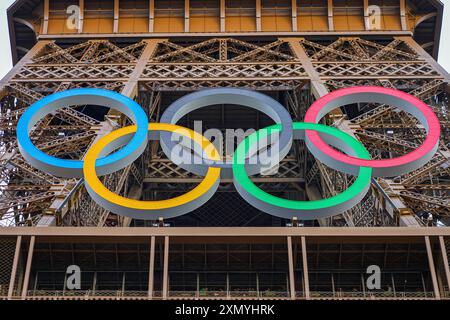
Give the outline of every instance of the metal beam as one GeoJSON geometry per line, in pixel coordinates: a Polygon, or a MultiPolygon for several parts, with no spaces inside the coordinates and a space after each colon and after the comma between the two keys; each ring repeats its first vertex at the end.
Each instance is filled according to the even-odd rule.
{"type": "Polygon", "coordinates": [[[334,31],[334,21],[333,4],[333,0],[328,0],[327,3],[327,9],[328,23],[328,27],[329,31],[334,31]]]}
{"type": "Polygon", "coordinates": [[[398,39],[405,42],[408,45],[423,59],[435,69],[445,80],[449,85],[450,83],[450,73],[444,68],[432,57],[411,37],[400,36],[396,36],[395,39],[398,39]]]}
{"type": "Polygon", "coordinates": [[[150,242],[149,254],[150,254],[149,261],[149,265],[148,286],[148,295],[149,299],[153,299],[154,281],[154,275],[155,255],[155,236],[152,236],[150,242]]]}
{"type": "Polygon", "coordinates": [[[445,244],[444,238],[443,236],[439,236],[439,241],[442,257],[444,267],[446,278],[446,282],[448,290],[449,292],[450,290],[450,270],[448,257],[445,244]]]}
{"type": "Polygon", "coordinates": [[[419,19],[415,22],[414,28],[415,28],[423,22],[427,20],[437,16],[438,15],[437,12],[432,12],[424,15],[419,19]]]}
{"type": "Polygon", "coordinates": [[[432,282],[434,293],[436,299],[440,299],[440,292],[437,279],[435,266],[434,262],[432,249],[429,236],[425,236],[425,242],[428,260],[430,272],[432,280],[432,282]]]}
{"type": "Polygon", "coordinates": [[[154,25],[155,7],[154,0],[149,0],[149,27],[148,32],[153,33],[154,31],[154,25]]]}
{"type": "Polygon", "coordinates": [[[41,40],[36,43],[31,50],[29,50],[27,54],[15,65],[13,67],[0,81],[0,94],[5,88],[5,87],[14,77],[26,64],[30,63],[35,56],[40,52],[49,44],[53,42],[54,41],[46,40],[41,40]]]}
{"type": "Polygon", "coordinates": [[[366,32],[371,30],[370,25],[369,7],[369,0],[365,0],[363,1],[364,19],[364,24],[366,32]]]}
{"type": "Polygon", "coordinates": [[[256,24],[256,31],[259,32],[261,31],[261,0],[254,0],[256,1],[255,4],[256,10],[255,14],[256,24]]]}
{"type": "Polygon", "coordinates": [[[113,29],[113,33],[118,33],[119,31],[120,6],[120,0],[114,0],[114,16],[113,29]]]}
{"type": "Polygon", "coordinates": [[[400,15],[401,27],[404,31],[408,30],[408,27],[406,13],[407,12],[406,5],[406,0],[400,0],[400,15]]]}
{"type": "Polygon", "coordinates": [[[226,32],[226,0],[220,0],[220,32],[226,32]]]}
{"type": "Polygon", "coordinates": [[[288,235],[287,239],[288,259],[289,273],[289,277],[290,297],[293,301],[296,297],[295,283],[294,266],[293,254],[292,245],[292,237],[288,235]]]}
{"type": "Polygon", "coordinates": [[[137,39],[150,38],[170,38],[183,37],[187,38],[194,37],[198,38],[225,37],[262,37],[266,36],[281,37],[298,37],[321,36],[339,37],[340,36],[412,36],[412,31],[407,31],[395,30],[381,31],[376,31],[303,31],[299,32],[285,31],[271,31],[257,32],[253,31],[245,32],[209,32],[201,32],[197,33],[193,32],[186,33],[182,32],[140,33],[95,33],[89,34],[85,33],[81,34],[53,34],[49,35],[43,34],[37,37],[38,40],[51,39],[51,40],[64,39],[102,39],[125,38],[137,39]]]}
{"type": "Polygon", "coordinates": [[[153,39],[151,40],[144,40],[146,46],[135,67],[133,72],[130,76],[126,84],[121,93],[129,97],[134,97],[137,93],[137,88],[138,82],[146,66],[146,65],[153,55],[159,43],[163,41],[158,39],[153,39]]]}
{"type": "Polygon", "coordinates": [[[43,21],[42,34],[48,34],[49,18],[49,0],[44,0],[44,14],[43,21]]]}
{"type": "Polygon", "coordinates": [[[190,0],[185,0],[184,3],[184,30],[185,32],[189,32],[190,28],[190,0]]]}
{"type": "Polygon", "coordinates": [[[292,31],[295,32],[298,30],[297,15],[297,0],[291,0],[291,15],[292,31]]]}
{"type": "Polygon", "coordinates": [[[168,295],[169,285],[169,276],[168,272],[169,264],[169,236],[165,236],[164,239],[164,252],[163,273],[163,290],[162,295],[163,299],[167,299],[168,295]]]}
{"type": "Polygon", "coordinates": [[[85,4],[85,0],[79,0],[79,14],[78,29],[78,33],[83,33],[84,25],[84,18],[85,4]]]}
{"type": "MultiPolygon", "coordinates": [[[[27,27],[34,32],[35,36],[37,33],[37,31],[32,23],[33,22],[28,21],[28,20],[17,17],[13,18],[13,21],[21,24],[27,27]]],[[[18,50],[27,51],[28,49],[18,46],[17,47],[18,50]]]]}
{"type": "Polygon", "coordinates": [[[13,262],[10,279],[8,291],[8,300],[12,299],[14,292],[14,288],[17,271],[20,257],[21,246],[22,240],[22,236],[18,235],[16,240],[16,244],[13,262]]]}
{"type": "Polygon", "coordinates": [[[27,297],[28,291],[29,280],[31,271],[33,256],[35,241],[35,236],[31,236],[27,258],[24,280],[21,298],[24,299],[27,297]]]}
{"type": "Polygon", "coordinates": [[[196,227],[149,228],[145,227],[121,228],[85,227],[15,227],[2,227],[0,237],[5,236],[51,236],[63,237],[80,236],[99,236],[103,238],[114,237],[139,237],[162,236],[181,237],[185,236],[208,237],[220,235],[220,237],[253,236],[265,237],[308,236],[337,237],[378,237],[382,238],[438,236],[450,237],[450,228],[425,227],[412,227],[408,228],[390,227],[356,227],[352,228],[344,227],[335,227],[325,228],[319,227],[297,228],[275,227],[268,228],[254,227],[236,227],[232,228],[226,227],[202,228],[196,227]]]}
{"type": "Polygon", "coordinates": [[[305,297],[306,299],[310,299],[310,295],[309,280],[308,268],[307,253],[306,240],[305,236],[301,236],[301,243],[302,259],[303,271],[304,291],[305,297]]]}

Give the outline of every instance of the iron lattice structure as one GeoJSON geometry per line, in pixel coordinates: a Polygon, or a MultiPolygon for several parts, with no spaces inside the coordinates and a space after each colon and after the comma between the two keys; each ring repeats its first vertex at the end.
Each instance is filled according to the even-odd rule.
{"type": "MultiPolygon", "coordinates": [[[[443,7],[438,1],[374,0],[238,0],[199,1],[195,0],[66,0],[18,0],[8,11],[14,68],[0,81],[0,252],[0,297],[29,299],[110,298],[263,298],[449,298],[450,281],[450,234],[447,228],[423,228],[429,212],[435,226],[450,225],[450,114],[448,97],[450,76],[436,61],[443,7]],[[338,89],[358,85],[376,85],[405,91],[426,102],[435,112],[442,125],[441,146],[433,159],[420,169],[403,176],[373,180],[370,191],[360,204],[340,215],[303,224],[311,228],[287,228],[290,222],[258,211],[238,197],[231,180],[222,180],[218,191],[206,205],[184,216],[164,221],[171,228],[154,228],[158,221],[138,221],[114,215],[98,206],[90,199],[81,180],[56,178],[35,169],[19,155],[15,133],[18,120],[29,105],[48,95],[68,89],[89,87],[113,90],[137,100],[154,123],[172,102],[190,92],[207,88],[232,87],[262,91],[284,105],[295,121],[302,121],[307,109],[316,99],[338,89]],[[82,292],[68,292],[64,288],[65,267],[77,263],[85,269],[82,292]],[[368,264],[383,265],[383,290],[367,294],[363,279],[368,264]],[[68,28],[66,8],[78,5],[77,28],[68,28]],[[380,9],[378,17],[370,14],[374,8],[380,9]],[[405,230],[398,226],[416,227],[405,230]]],[[[340,107],[325,118],[325,123],[352,134],[364,144],[376,160],[408,153],[422,143],[426,133],[414,118],[388,105],[360,104],[340,107]]],[[[67,159],[80,159],[97,138],[130,122],[122,115],[101,106],[72,106],[51,114],[37,124],[32,133],[33,143],[48,154],[67,159]]],[[[166,158],[158,144],[153,142],[133,165],[102,178],[107,188],[130,198],[148,200],[169,198],[192,189],[202,178],[182,170],[166,158]]],[[[254,176],[253,181],[266,191],[289,199],[312,200],[335,195],[351,185],[353,177],[334,171],[312,158],[302,142],[296,142],[275,176],[254,176]]],[[[262,128],[272,123],[266,116],[235,105],[216,105],[193,112],[178,123],[193,128],[195,120],[202,120],[204,129],[262,128]]]]}
{"type": "MultiPolygon", "coordinates": [[[[84,189],[76,180],[63,180],[48,176],[34,169],[24,161],[18,152],[14,129],[18,119],[28,105],[49,94],[71,88],[87,86],[134,94],[153,120],[157,121],[162,109],[172,101],[171,97],[207,87],[242,87],[264,91],[283,102],[295,119],[301,121],[306,109],[315,97],[339,88],[353,85],[375,85],[396,88],[415,95],[432,106],[443,125],[442,146],[431,163],[407,175],[390,179],[378,179],[367,199],[341,218],[321,222],[323,225],[373,226],[397,224],[402,217],[433,212],[444,224],[449,215],[449,120],[446,91],[448,87],[445,76],[431,59],[411,38],[397,37],[387,41],[372,41],[357,37],[313,42],[304,38],[281,38],[274,41],[253,42],[223,37],[200,41],[145,40],[129,44],[115,44],[106,40],[90,40],[76,45],[60,46],[56,41],[40,41],[29,55],[16,66],[17,69],[3,88],[2,118],[2,216],[5,225],[34,225],[46,217],[58,217],[58,224],[79,226],[121,225],[126,222],[104,211],[90,200],[84,189]],[[396,207],[387,209],[386,203],[394,203],[396,207]]],[[[373,158],[406,153],[420,145],[425,131],[417,126],[416,120],[388,105],[360,105],[332,115],[327,122],[352,133],[370,149],[373,158]]],[[[78,160],[99,134],[125,123],[125,120],[115,113],[94,114],[85,106],[69,108],[50,116],[40,123],[33,135],[36,145],[50,154],[78,160]]],[[[294,193],[298,197],[318,198],[335,194],[351,182],[347,176],[332,171],[309,157],[302,144],[298,144],[292,154],[282,162],[279,176],[273,178],[255,178],[274,192],[294,193]]],[[[200,179],[181,170],[162,156],[161,151],[154,144],[141,161],[118,173],[105,177],[105,184],[124,194],[158,196],[154,193],[176,193],[186,189],[186,184],[196,184],[200,179]],[[145,189],[157,183],[151,195],[145,189]]],[[[209,121],[225,126],[226,121],[222,115],[209,121]]],[[[252,117],[246,125],[257,125],[261,117],[252,117]]],[[[199,119],[205,119],[205,114],[198,114],[199,119]]],[[[223,193],[230,189],[224,184],[223,193]]]]}

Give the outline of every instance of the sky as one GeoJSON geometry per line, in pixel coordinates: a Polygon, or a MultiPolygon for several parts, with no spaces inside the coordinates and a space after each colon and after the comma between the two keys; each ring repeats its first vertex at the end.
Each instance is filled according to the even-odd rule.
{"type": "MultiPolygon", "coordinates": [[[[0,0],[0,79],[11,69],[12,65],[11,60],[9,36],[6,14],[6,10],[15,0],[0,0]]],[[[440,0],[445,4],[444,13],[443,26],[441,36],[439,59],[439,63],[450,72],[450,0],[440,0]]]]}

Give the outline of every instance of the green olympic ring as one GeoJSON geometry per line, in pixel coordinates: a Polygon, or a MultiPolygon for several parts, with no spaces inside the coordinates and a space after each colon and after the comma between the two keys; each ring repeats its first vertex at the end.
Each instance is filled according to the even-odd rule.
{"type": "MultiPolygon", "coordinates": [[[[320,200],[304,201],[290,200],[277,197],[262,190],[253,183],[247,174],[245,158],[251,147],[255,145],[258,141],[281,131],[282,128],[280,124],[267,127],[260,130],[245,138],[238,146],[233,157],[233,181],[237,190],[242,197],[256,208],[267,213],[281,217],[290,219],[294,217],[303,220],[315,219],[328,217],[334,215],[339,212],[343,212],[349,209],[358,203],[363,199],[370,187],[372,172],[372,168],[368,167],[360,167],[358,176],[351,186],[344,191],[332,197],[320,200]]],[[[306,130],[312,130],[321,133],[321,137],[328,143],[348,154],[364,159],[370,160],[370,154],[360,142],[348,134],[335,128],[320,124],[297,122],[293,122],[293,128],[295,132],[294,139],[300,140],[304,139],[306,130]]]]}

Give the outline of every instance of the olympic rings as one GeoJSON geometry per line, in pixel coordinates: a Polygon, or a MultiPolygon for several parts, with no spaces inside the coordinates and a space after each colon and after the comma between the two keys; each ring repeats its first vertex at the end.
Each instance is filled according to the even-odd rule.
{"type": "MultiPolygon", "coordinates": [[[[124,145],[130,136],[136,132],[136,126],[128,126],[112,132],[98,140],[89,150],[86,155],[83,169],[85,180],[85,186],[92,199],[104,208],[114,213],[137,219],[150,220],[148,219],[169,218],[179,216],[196,209],[202,205],[210,199],[217,189],[220,181],[220,168],[209,168],[204,179],[197,187],[185,194],[172,199],[155,201],[143,201],[126,198],[118,195],[112,192],[105,187],[99,179],[96,173],[95,163],[99,154],[108,152],[124,145]]],[[[192,130],[177,125],[158,123],[151,123],[147,125],[149,131],[164,131],[178,134],[190,138],[203,149],[208,157],[214,160],[219,159],[218,153],[212,143],[201,135],[192,130]]],[[[149,135],[150,140],[158,140],[159,136],[149,135]]]]}
{"type": "MultiPolygon", "coordinates": [[[[215,89],[203,90],[185,96],[179,99],[169,106],[161,117],[160,122],[175,124],[185,115],[197,109],[207,106],[221,104],[233,104],[245,106],[255,109],[266,114],[285,129],[281,133],[277,142],[279,146],[276,154],[277,160],[282,159],[287,155],[291,148],[293,135],[292,126],[292,119],[286,109],[277,101],[267,96],[257,92],[243,89],[225,88],[219,88],[215,89]]],[[[222,178],[232,178],[232,162],[214,161],[206,159],[201,159],[194,153],[194,161],[190,164],[175,162],[178,166],[190,172],[204,177],[207,167],[219,167],[223,169],[222,174],[222,178]]],[[[163,152],[170,158],[170,154],[175,146],[175,142],[171,140],[171,135],[168,133],[161,133],[161,144],[163,152]]],[[[263,168],[261,164],[256,159],[255,163],[251,161],[247,169],[250,174],[255,174],[260,173],[263,168]]]]}
{"type": "MultiPolygon", "coordinates": [[[[347,211],[363,199],[370,187],[372,172],[372,168],[368,167],[360,167],[358,176],[352,185],[347,189],[341,193],[330,198],[312,201],[300,201],[284,199],[277,197],[262,190],[255,185],[250,179],[243,159],[250,147],[260,139],[275,132],[281,131],[281,125],[274,125],[269,127],[262,129],[245,138],[239,145],[234,153],[233,162],[233,181],[237,191],[246,201],[258,209],[272,215],[290,219],[296,217],[302,220],[306,220],[324,218],[347,211]]],[[[294,137],[296,140],[305,138],[305,132],[312,130],[323,133],[327,142],[341,150],[364,159],[370,159],[370,155],[361,143],[346,133],[335,128],[319,124],[294,122],[293,127],[295,132],[294,137]]]]}
{"type": "Polygon", "coordinates": [[[69,90],[53,94],[43,98],[28,108],[23,114],[19,120],[17,127],[17,137],[19,150],[23,156],[31,165],[40,170],[59,177],[72,178],[79,178],[83,177],[82,171],[84,162],[81,160],[68,160],[56,158],[45,153],[38,149],[31,141],[29,134],[35,124],[37,123],[48,114],[56,110],[69,106],[86,104],[107,106],[116,109],[124,114],[137,124],[137,132],[126,146],[114,153],[98,160],[96,165],[98,174],[103,175],[115,172],[129,165],[143,153],[147,144],[147,131],[148,119],[146,114],[139,104],[131,99],[113,91],[89,88],[69,90]]]}
{"type": "Polygon", "coordinates": [[[222,178],[232,177],[238,193],[248,202],[261,211],[284,218],[296,217],[303,220],[323,218],[346,211],[362,200],[370,187],[371,177],[401,175],[417,169],[431,159],[439,146],[440,125],[436,116],[426,104],[414,97],[400,91],[378,87],[354,87],[335,91],[316,101],[307,111],[304,123],[293,122],[287,111],[276,101],[259,93],[246,90],[225,88],[204,90],[186,96],[176,101],[166,110],[161,119],[162,123],[149,123],[146,114],[136,102],[115,92],[97,89],[75,89],[50,95],[32,105],[20,118],[17,128],[19,151],[32,166],[53,175],[70,178],[84,177],[86,189],[92,198],[105,209],[120,215],[146,220],[175,217],[194,210],[209,200],[216,191],[222,178]],[[383,160],[371,160],[368,152],[361,143],[343,131],[317,123],[325,114],[339,106],[359,102],[376,102],[395,106],[415,116],[426,130],[427,136],[421,146],[408,154],[395,158],[383,160]],[[257,158],[259,150],[272,149],[269,159],[272,168],[289,153],[293,139],[302,139],[313,155],[320,161],[336,170],[357,176],[352,185],[341,193],[330,198],[313,201],[297,201],[279,198],[262,191],[251,182],[249,176],[260,173],[264,164],[257,158]],[[29,134],[34,125],[47,114],[67,106],[81,104],[102,105],[118,109],[136,124],[116,130],[97,140],[89,149],[84,160],[68,160],[55,158],[39,150],[31,141],[29,134]],[[98,176],[115,172],[129,165],[144,152],[148,140],[160,140],[163,151],[170,160],[184,169],[205,177],[199,185],[187,193],[169,200],[143,201],[122,197],[107,189],[101,182],[98,176]],[[209,105],[225,103],[243,105],[261,111],[273,119],[276,124],[255,133],[244,139],[238,146],[231,162],[223,162],[217,150],[212,143],[200,134],[174,124],[189,112],[209,105]],[[188,147],[194,156],[193,163],[186,163],[175,157],[174,152],[180,147],[188,147]],[[276,147],[268,142],[255,148],[255,143],[279,134],[276,147]],[[189,138],[194,145],[172,141],[173,136],[189,138]],[[347,154],[334,150],[332,146],[347,154]]]}
{"type": "Polygon", "coordinates": [[[398,90],[380,87],[368,86],[364,87],[356,87],[337,90],[317,100],[307,111],[304,121],[309,122],[316,123],[330,111],[343,105],[362,102],[375,102],[395,106],[402,110],[411,114],[420,121],[428,134],[422,145],[408,154],[395,158],[379,160],[374,160],[360,159],[340,153],[332,148],[323,141],[318,133],[313,131],[308,131],[306,135],[306,143],[312,154],[331,168],[343,171],[351,174],[355,174],[360,166],[369,166],[373,168],[373,173],[374,177],[384,177],[397,176],[408,173],[419,168],[432,159],[439,146],[440,130],[440,124],[438,119],[432,109],[423,102],[413,96],[398,90]]]}

